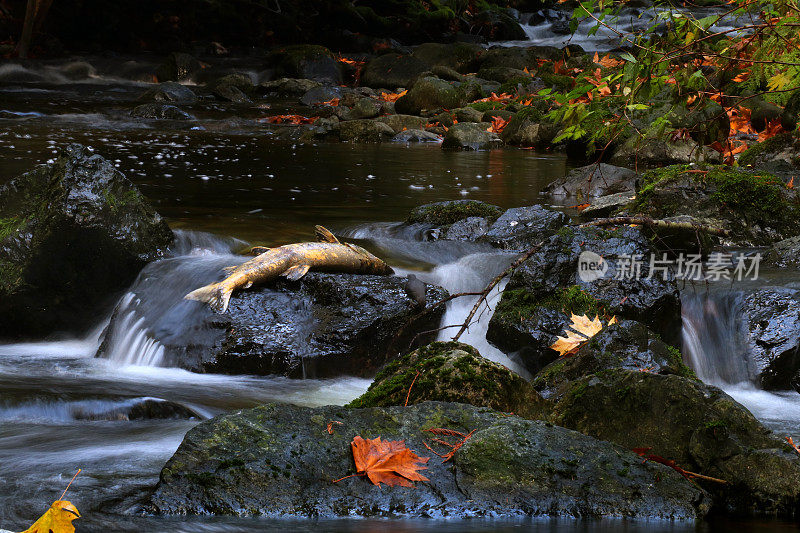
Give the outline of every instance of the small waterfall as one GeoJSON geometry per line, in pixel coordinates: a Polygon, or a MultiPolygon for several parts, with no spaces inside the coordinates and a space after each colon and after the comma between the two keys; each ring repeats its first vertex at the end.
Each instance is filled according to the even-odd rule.
{"type": "MultiPolygon", "coordinates": [[[[172,249],[173,253],[181,255],[152,263],[145,267],[126,295],[118,303],[98,355],[120,365],[153,366],[169,366],[165,344],[192,335],[192,342],[201,343],[203,331],[197,331],[195,327],[208,312],[205,308],[183,298],[189,291],[221,279],[224,274],[222,268],[243,262],[246,258],[230,254],[232,249],[241,248],[243,243],[233,239],[225,239],[198,232],[176,232],[176,241],[172,249]]],[[[175,344],[187,344],[181,341],[175,344]]]]}
{"type": "Polygon", "coordinates": [[[682,295],[683,352],[688,359],[687,362],[704,382],[720,386],[753,381],[753,374],[745,341],[746,333],[742,328],[740,316],[742,294],[734,292],[707,292],[699,293],[684,291],[682,295]]]}

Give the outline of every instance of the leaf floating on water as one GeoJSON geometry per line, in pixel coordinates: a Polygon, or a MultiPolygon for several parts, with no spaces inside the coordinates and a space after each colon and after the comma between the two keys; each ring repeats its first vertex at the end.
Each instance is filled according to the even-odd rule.
{"type": "MultiPolygon", "coordinates": [[[[566,337],[557,337],[557,341],[549,347],[558,352],[560,356],[571,355],[578,351],[581,345],[602,330],[603,326],[598,315],[592,320],[585,315],[580,316],[573,314],[571,316],[571,323],[565,330],[566,337]]],[[[612,317],[607,324],[609,326],[617,323],[616,317],[612,317]]]]}
{"type": "Polygon", "coordinates": [[[401,485],[407,487],[413,487],[412,481],[427,481],[430,480],[416,471],[428,468],[422,465],[428,462],[428,457],[420,457],[406,447],[404,441],[382,441],[380,437],[373,439],[364,439],[357,435],[351,444],[357,475],[366,475],[374,485],[384,483],[389,486],[401,485]]]}

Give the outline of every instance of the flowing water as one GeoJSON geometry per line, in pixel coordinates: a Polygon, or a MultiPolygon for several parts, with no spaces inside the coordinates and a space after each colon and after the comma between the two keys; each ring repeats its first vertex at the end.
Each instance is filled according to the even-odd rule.
{"type": "MultiPolygon", "coordinates": [[[[75,470],[84,469],[67,496],[82,512],[77,531],[204,531],[213,532],[262,531],[278,527],[290,531],[540,531],[557,532],[722,531],[731,528],[753,531],[781,531],[781,523],[689,524],[658,522],[531,520],[517,522],[347,521],[270,521],[230,518],[162,518],[142,516],[136,512],[186,431],[205,418],[272,400],[305,405],[342,404],[364,392],[370,380],[347,377],[325,380],[193,374],[170,366],[160,342],[185,332],[198,317],[181,297],[190,289],[216,279],[220,267],[243,260],[233,254],[250,243],[273,245],[308,239],[318,223],[354,238],[389,261],[401,275],[410,272],[455,292],[478,290],[511,262],[512,256],[472,244],[425,241],[417,231],[399,231],[397,224],[413,206],[432,201],[469,197],[508,207],[538,203],[540,187],[567,171],[564,157],[519,150],[443,153],[437,145],[302,145],[283,140],[280,128],[257,123],[263,108],[204,101],[188,108],[198,119],[188,124],[134,120],[126,114],[144,88],[152,62],[146,58],[83,58],[68,62],[0,66],[0,182],[54,157],[59,146],[69,142],[85,143],[116,164],[138,186],[179,233],[169,258],[148,266],[129,290],[119,295],[119,326],[108,333],[104,359],[94,357],[113,309],[97,309],[97,327],[80,340],[59,335],[29,343],[0,344],[0,528],[23,530],[58,497],[75,470]],[[125,420],[123,414],[144,402],[173,402],[194,413],[192,420],[125,420]],[[77,80],[70,76],[81,69],[88,73],[77,80]]],[[[795,393],[767,394],[739,383],[746,374],[746,354],[724,342],[735,327],[735,299],[715,298],[712,302],[686,299],[686,345],[701,376],[724,387],[775,429],[791,428],[800,418],[800,404],[795,393]]],[[[485,331],[491,310],[481,312],[462,338],[486,356],[521,371],[514,358],[501,353],[486,342],[485,331]]],[[[475,301],[467,298],[450,303],[441,326],[460,324],[475,301]]],[[[270,101],[271,111],[285,109],[288,102],[270,101]]],[[[493,309],[503,284],[488,299],[493,309]]],[[[450,327],[439,332],[443,340],[455,333],[450,327]]],[[[244,65],[258,78],[256,65],[244,65]]]]}

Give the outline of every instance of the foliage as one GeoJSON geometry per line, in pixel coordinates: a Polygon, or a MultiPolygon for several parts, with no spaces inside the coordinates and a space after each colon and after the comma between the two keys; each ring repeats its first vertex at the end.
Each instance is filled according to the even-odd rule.
{"type": "MultiPolygon", "coordinates": [[[[570,329],[565,328],[566,337],[557,337],[557,340],[550,347],[562,356],[567,355],[571,355],[578,351],[581,345],[602,330],[603,326],[598,315],[592,321],[585,315],[579,316],[572,313],[571,320],[570,329]]],[[[607,324],[609,326],[616,323],[616,317],[612,317],[607,324]]]]}
{"type": "Polygon", "coordinates": [[[382,441],[380,437],[373,439],[364,439],[357,435],[351,444],[357,475],[366,475],[375,486],[384,483],[389,486],[399,485],[406,487],[413,487],[412,481],[429,481],[416,471],[428,468],[422,465],[427,462],[430,458],[422,458],[406,447],[404,441],[382,441]]]}

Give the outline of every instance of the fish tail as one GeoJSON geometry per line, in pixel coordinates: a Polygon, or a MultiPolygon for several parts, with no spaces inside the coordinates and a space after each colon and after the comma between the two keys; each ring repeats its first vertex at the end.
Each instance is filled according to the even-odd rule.
{"type": "Polygon", "coordinates": [[[226,312],[233,289],[221,283],[213,283],[195,290],[187,294],[184,298],[208,303],[211,308],[217,313],[222,314],[226,312]]]}

